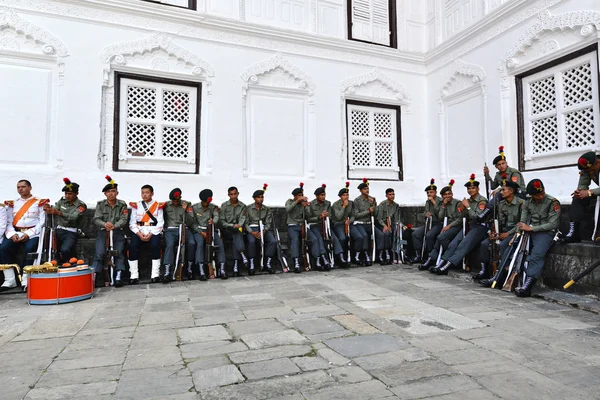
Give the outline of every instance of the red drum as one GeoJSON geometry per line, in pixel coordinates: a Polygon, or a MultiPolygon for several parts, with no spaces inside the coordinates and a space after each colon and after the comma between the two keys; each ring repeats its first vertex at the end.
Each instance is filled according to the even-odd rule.
{"type": "Polygon", "coordinates": [[[94,291],[94,278],[93,269],[86,266],[79,266],[79,267],[60,269],[58,273],[34,273],[28,275],[27,295],[28,303],[36,305],[68,303],[92,298],[94,291]]]}

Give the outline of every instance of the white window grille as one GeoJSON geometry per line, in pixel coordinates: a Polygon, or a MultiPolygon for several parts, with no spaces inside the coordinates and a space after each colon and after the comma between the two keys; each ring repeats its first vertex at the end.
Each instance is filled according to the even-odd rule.
{"type": "Polygon", "coordinates": [[[188,86],[126,78],[121,78],[119,82],[120,86],[120,100],[118,104],[119,124],[118,140],[119,148],[118,170],[144,170],[184,172],[192,173],[196,172],[197,134],[197,107],[198,85],[188,86]]]}
{"type": "Polygon", "coordinates": [[[393,42],[392,26],[390,24],[390,16],[394,17],[391,9],[389,0],[348,0],[350,13],[351,25],[350,39],[357,40],[389,46],[396,46],[393,42]]]}
{"type": "Polygon", "coordinates": [[[398,152],[400,136],[400,129],[398,125],[399,107],[388,108],[378,107],[378,105],[368,106],[348,103],[347,109],[349,178],[360,179],[364,177],[375,179],[397,180],[401,179],[401,172],[398,152]]]}
{"type": "Polygon", "coordinates": [[[596,52],[592,52],[537,73],[523,78],[524,157],[525,169],[545,168],[572,164],[573,156],[585,150],[595,148],[600,138],[598,95],[598,65],[596,52]]]}

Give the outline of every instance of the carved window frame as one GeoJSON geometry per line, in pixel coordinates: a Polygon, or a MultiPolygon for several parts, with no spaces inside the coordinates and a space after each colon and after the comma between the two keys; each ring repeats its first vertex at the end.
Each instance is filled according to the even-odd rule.
{"type": "MultiPolygon", "coordinates": [[[[402,133],[402,127],[401,123],[402,119],[402,107],[399,105],[394,105],[346,99],[345,103],[346,115],[346,119],[347,167],[346,179],[359,179],[366,176],[369,180],[378,181],[403,181],[402,133]],[[377,109],[386,109],[395,111],[395,136],[392,136],[392,140],[395,145],[392,150],[395,150],[396,162],[391,168],[383,167],[353,167],[351,162],[352,152],[351,122],[350,112],[353,110],[354,105],[366,110],[371,109],[373,113],[377,109]],[[391,173],[389,172],[397,173],[397,178],[381,177],[385,173],[391,173]],[[351,171],[356,171],[356,175],[351,175],[351,171]]],[[[375,142],[374,138],[369,138],[369,141],[375,142]]]]}
{"type": "Polygon", "coordinates": [[[390,44],[388,45],[369,41],[353,37],[352,33],[353,17],[353,0],[346,0],[347,16],[347,20],[348,40],[350,40],[380,46],[393,48],[397,49],[398,48],[397,7],[397,0],[388,0],[389,26],[388,24],[390,35],[390,44]]]}
{"type": "Polygon", "coordinates": [[[196,155],[200,154],[201,138],[201,121],[202,99],[202,82],[180,80],[157,77],[146,75],[127,73],[115,71],[114,100],[114,121],[113,162],[113,170],[117,171],[137,173],[164,173],[187,174],[199,174],[200,168],[200,157],[196,155]],[[167,169],[159,170],[137,169],[125,169],[120,166],[120,161],[121,131],[121,84],[123,79],[135,80],[142,82],[150,82],[164,85],[192,87],[196,90],[196,99],[195,120],[192,125],[194,128],[194,134],[190,136],[190,141],[194,140],[193,153],[188,155],[188,159],[193,159],[195,166],[193,172],[181,171],[176,169],[178,164],[188,162],[180,160],[168,161],[152,158],[148,158],[148,164],[164,163],[167,169]]]}
{"type": "MultiPolygon", "coordinates": [[[[593,107],[596,130],[596,138],[595,147],[600,144],[600,135],[599,131],[600,123],[600,116],[599,118],[600,107],[598,100],[600,96],[600,75],[599,48],[598,44],[594,44],[571,53],[524,72],[515,76],[516,102],[517,130],[517,143],[519,159],[519,169],[522,171],[535,171],[566,167],[572,166],[572,158],[583,152],[585,148],[575,148],[572,150],[559,150],[551,153],[541,154],[534,157],[537,158],[558,158],[556,164],[551,165],[547,162],[538,167],[527,167],[527,161],[532,161],[533,157],[528,150],[530,146],[527,143],[530,137],[530,132],[527,132],[527,117],[526,112],[527,102],[525,96],[527,95],[524,85],[527,84],[527,78],[546,72],[550,75],[560,72],[559,68],[563,65],[583,56],[588,56],[596,62],[591,65],[595,68],[595,80],[596,86],[593,90],[595,96],[593,107]],[[570,155],[565,158],[564,155],[570,155]]],[[[565,117],[561,107],[557,107],[556,113],[559,120],[565,117]]],[[[557,128],[559,137],[564,136],[564,130],[560,128],[563,124],[559,122],[557,128]]],[[[556,99],[557,102],[563,98],[560,92],[556,99]]],[[[560,82],[558,90],[562,90],[562,82],[560,82]]]]}
{"type": "Polygon", "coordinates": [[[160,0],[140,0],[142,1],[166,6],[179,8],[188,9],[196,11],[197,9],[197,0],[188,0],[188,5],[187,7],[174,4],[166,3],[160,0]]]}

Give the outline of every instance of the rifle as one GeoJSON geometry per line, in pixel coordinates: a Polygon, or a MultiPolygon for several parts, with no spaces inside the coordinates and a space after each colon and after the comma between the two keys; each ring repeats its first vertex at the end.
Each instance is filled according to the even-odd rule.
{"type": "Polygon", "coordinates": [[[324,241],[325,249],[327,254],[330,259],[330,262],[333,267],[334,263],[334,259],[331,232],[331,228],[330,221],[329,217],[325,217],[327,218],[321,220],[321,233],[323,237],[324,241]]]}
{"type": "MultiPolygon", "coordinates": [[[[521,234],[520,232],[516,232],[511,239],[507,248],[504,253],[504,254],[501,258],[501,262],[495,274],[492,278],[492,284],[491,288],[495,288],[497,282],[500,277],[503,270],[506,269],[506,265],[509,259],[512,260],[512,259],[512,255],[514,255],[514,249],[518,247],[519,243],[519,239],[521,234]]],[[[511,260],[511,265],[513,264],[511,260]]]]}
{"type": "Polygon", "coordinates": [[[424,257],[426,246],[426,236],[432,226],[432,217],[426,217],[425,226],[424,228],[423,241],[421,252],[421,259],[425,258],[424,257]]]}
{"type": "MultiPolygon", "coordinates": [[[[490,182],[487,178],[483,177],[486,179],[486,195],[487,199],[490,199],[491,188],[490,187],[490,182]]],[[[484,163],[484,165],[487,169],[487,163],[484,163]]]]}
{"type": "Polygon", "coordinates": [[[375,257],[376,253],[376,244],[375,227],[374,216],[375,215],[371,214],[371,228],[372,232],[371,236],[372,244],[372,262],[374,263],[376,259],[375,257]]]}
{"type": "MultiPolygon", "coordinates": [[[[56,229],[54,215],[52,214],[51,220],[51,224],[49,228],[49,232],[48,241],[49,239],[48,248],[48,257],[47,262],[52,262],[50,261],[56,260],[57,250],[57,246],[56,229]]],[[[61,262],[66,262],[65,260],[61,260],[61,262]]]]}
{"type": "Polygon", "coordinates": [[[525,262],[529,247],[529,236],[528,232],[524,232],[521,236],[521,239],[517,250],[509,267],[509,272],[504,284],[501,290],[510,292],[514,290],[517,285],[520,273],[525,262]]]}
{"type": "Polygon", "coordinates": [[[180,224],[179,229],[179,242],[176,255],[175,266],[173,273],[172,279],[174,280],[181,281],[182,277],[182,272],[185,261],[186,232],[185,215],[184,216],[184,221],[180,224]]]}
{"type": "Polygon", "coordinates": [[[104,281],[105,287],[112,286],[114,285],[114,259],[118,254],[118,252],[114,250],[113,239],[113,231],[105,230],[105,253],[103,270],[104,272],[104,281]]]}
{"type": "Polygon", "coordinates": [[[44,225],[41,229],[38,245],[36,253],[31,253],[27,255],[28,260],[29,259],[35,258],[35,265],[41,265],[44,257],[44,249],[46,249],[45,243],[47,238],[46,237],[46,231],[48,228],[48,220],[46,217],[44,225]]]}
{"type": "MultiPolygon", "coordinates": [[[[499,248],[500,240],[498,239],[490,239],[488,247],[491,257],[492,272],[492,276],[495,276],[498,269],[498,265],[500,261],[501,257],[499,248]]],[[[497,237],[499,230],[498,221],[499,220],[495,219],[491,226],[491,237],[497,237]]]]}
{"type": "Polygon", "coordinates": [[[206,230],[207,235],[205,240],[206,246],[206,256],[208,268],[208,275],[209,279],[214,279],[216,276],[216,269],[213,264],[214,262],[214,250],[215,246],[214,239],[214,224],[209,223],[207,227],[207,232],[206,230]]]}
{"type": "Polygon", "coordinates": [[[274,221],[273,225],[275,233],[275,236],[277,244],[277,254],[283,273],[285,273],[289,272],[289,269],[287,260],[284,254],[283,255],[283,250],[281,244],[280,235],[278,230],[277,227],[274,221]]]}
{"type": "Polygon", "coordinates": [[[403,239],[403,235],[404,225],[400,223],[396,223],[396,229],[399,233],[397,236],[398,240],[397,241],[397,249],[396,251],[399,257],[399,261],[401,264],[405,264],[405,254],[404,245],[409,243],[407,241],[403,239]]]}
{"type": "Polygon", "coordinates": [[[600,260],[591,265],[573,278],[563,286],[563,289],[567,289],[585,276],[589,274],[593,271],[599,266],[600,266],[600,260]]]}
{"type": "MultiPolygon", "coordinates": [[[[463,217],[463,227],[462,231],[463,235],[463,241],[466,236],[469,230],[468,229],[467,222],[467,218],[463,217]]],[[[470,267],[467,263],[468,254],[463,258],[462,263],[462,267],[463,271],[469,272],[470,271],[470,267]]]]}
{"type": "MultiPolygon", "coordinates": [[[[440,244],[440,246],[436,263],[436,265],[439,265],[443,251],[443,248],[440,244]]],[[[448,224],[448,219],[447,215],[444,219],[443,227],[446,227],[448,224]]]]}
{"type": "Polygon", "coordinates": [[[311,270],[310,257],[308,245],[306,241],[306,238],[308,234],[308,225],[305,219],[302,225],[301,230],[302,248],[302,252],[303,264],[304,268],[307,272],[311,270]]]}
{"type": "Polygon", "coordinates": [[[348,217],[347,216],[345,224],[344,222],[344,228],[345,234],[347,238],[347,260],[349,266],[351,262],[351,245],[350,224],[350,218],[348,217]]]}
{"type": "Polygon", "coordinates": [[[259,220],[260,241],[261,243],[261,258],[260,262],[261,272],[264,266],[264,226],[262,220],[259,220]]]}

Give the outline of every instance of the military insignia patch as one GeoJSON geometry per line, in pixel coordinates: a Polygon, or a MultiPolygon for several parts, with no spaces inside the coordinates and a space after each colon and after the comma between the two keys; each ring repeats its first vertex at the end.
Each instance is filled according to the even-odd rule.
{"type": "Polygon", "coordinates": [[[560,210],[560,203],[556,200],[554,200],[552,204],[553,205],[553,209],[556,213],[557,212],[560,210]]]}
{"type": "Polygon", "coordinates": [[[123,212],[124,215],[127,215],[128,214],[128,210],[126,209],[124,209],[123,212]]]}
{"type": "Polygon", "coordinates": [[[138,203],[136,202],[129,202],[129,204],[132,208],[137,209],[138,205],[138,203]]]}
{"type": "Polygon", "coordinates": [[[517,183],[518,181],[518,176],[512,176],[511,178],[512,182],[513,182],[517,183]]]}
{"type": "Polygon", "coordinates": [[[84,205],[80,205],[78,208],[78,211],[81,213],[86,212],[84,211],[88,208],[84,205]]]}
{"type": "Polygon", "coordinates": [[[480,210],[484,210],[486,205],[486,202],[482,201],[481,201],[478,206],[478,207],[480,210]]]}
{"type": "Polygon", "coordinates": [[[458,206],[460,207],[457,207],[457,211],[460,213],[464,212],[463,211],[462,207],[458,206]]]}

